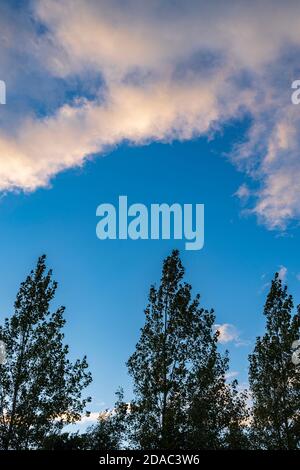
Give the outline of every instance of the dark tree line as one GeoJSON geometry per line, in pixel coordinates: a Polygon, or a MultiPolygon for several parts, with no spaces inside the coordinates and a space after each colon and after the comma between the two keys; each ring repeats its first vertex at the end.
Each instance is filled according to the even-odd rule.
{"type": "Polygon", "coordinates": [[[0,339],[6,346],[6,362],[0,365],[0,449],[79,449],[112,450],[126,447],[140,449],[300,449],[300,366],[292,362],[292,343],[299,338],[300,308],[293,315],[293,301],[276,273],[263,310],[267,322],[264,335],[257,338],[253,352],[250,356],[249,379],[250,391],[240,391],[236,380],[229,382],[226,378],[229,368],[228,352],[221,354],[218,348],[218,331],[214,330],[215,318],[214,310],[205,310],[200,303],[200,295],[192,296],[191,285],[184,282],[184,270],[177,250],[164,260],[160,286],[151,286],[144,322],[136,348],[126,364],[133,381],[134,399],[127,404],[121,389],[117,392],[117,400],[113,411],[99,414],[98,422],[84,433],[68,433],[63,431],[64,426],[79,420],[90,400],[83,392],[92,380],[85,357],[72,363],[64,339],[63,328],[65,323],[63,306],[52,313],[49,308],[58,284],[52,280],[52,272],[46,270],[45,257],[39,259],[36,267],[22,284],[16,298],[13,315],[0,327],[0,339]]]}

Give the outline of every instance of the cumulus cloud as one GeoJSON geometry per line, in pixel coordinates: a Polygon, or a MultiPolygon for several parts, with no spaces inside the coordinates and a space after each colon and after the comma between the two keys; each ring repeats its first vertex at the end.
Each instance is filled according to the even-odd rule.
{"type": "Polygon", "coordinates": [[[153,141],[167,142],[174,139],[185,140],[200,136],[210,136],[227,121],[248,116],[249,128],[245,140],[236,145],[230,156],[232,161],[253,183],[253,189],[243,184],[235,193],[244,200],[249,198],[250,210],[270,228],[285,228],[289,220],[300,218],[300,168],[298,127],[300,123],[300,112],[291,102],[291,83],[297,70],[297,61],[300,45],[299,23],[300,19],[300,6],[298,2],[260,1],[203,2],[177,2],[154,0],[148,2],[112,0],[32,0],[28,16],[19,10],[13,15],[8,6],[1,16],[1,64],[14,72],[7,75],[7,85],[11,90],[11,95],[0,119],[0,191],[20,189],[30,191],[48,184],[52,177],[62,170],[83,164],[86,159],[124,142],[140,145],[153,141]]]}

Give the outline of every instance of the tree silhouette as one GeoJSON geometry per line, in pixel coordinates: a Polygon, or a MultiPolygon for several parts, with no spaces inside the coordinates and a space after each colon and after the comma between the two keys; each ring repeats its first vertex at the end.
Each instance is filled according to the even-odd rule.
{"type": "Polygon", "coordinates": [[[226,383],[225,375],[228,370],[228,356],[222,357],[217,350],[218,332],[213,331],[215,317],[213,311],[207,311],[199,306],[200,298],[199,294],[192,300],[190,284],[182,283],[184,272],[178,251],[174,250],[164,261],[160,288],[150,287],[149,303],[145,311],[145,323],[135,350],[128,362],[129,373],[133,377],[135,397],[131,404],[128,419],[130,423],[131,440],[136,447],[143,448],[220,448],[229,446],[230,439],[238,447],[244,446],[245,441],[242,423],[245,418],[245,410],[243,397],[237,398],[236,383],[230,385],[226,383]]]}
{"type": "Polygon", "coordinates": [[[86,435],[87,448],[93,450],[118,450],[123,448],[126,438],[127,422],[126,418],[129,411],[128,404],[124,403],[124,394],[122,388],[116,392],[117,400],[113,410],[106,410],[106,412],[99,414],[98,420],[97,424],[89,428],[86,435]]]}
{"type": "Polygon", "coordinates": [[[58,284],[51,279],[52,275],[51,271],[46,272],[45,256],[41,256],[38,261],[36,267],[22,284],[16,298],[13,316],[5,319],[4,326],[0,326],[0,339],[5,343],[7,356],[7,363],[0,365],[0,445],[2,449],[21,449],[36,448],[43,445],[43,442],[48,435],[58,432],[65,424],[74,422],[79,419],[89,399],[82,397],[82,391],[91,381],[91,377],[85,357],[72,364],[68,358],[68,346],[63,343],[64,335],[62,331],[65,323],[64,316],[64,306],[50,314],[49,308],[58,284]]]}
{"type": "Polygon", "coordinates": [[[287,287],[282,285],[282,281],[276,273],[264,307],[264,314],[266,318],[266,330],[263,336],[257,338],[254,350],[250,357],[249,379],[253,400],[252,444],[254,448],[269,449],[295,449],[300,447],[300,371],[292,361],[292,343],[299,338],[299,329],[300,323],[298,306],[298,314],[292,315],[293,305],[292,296],[288,294],[287,287]]]}

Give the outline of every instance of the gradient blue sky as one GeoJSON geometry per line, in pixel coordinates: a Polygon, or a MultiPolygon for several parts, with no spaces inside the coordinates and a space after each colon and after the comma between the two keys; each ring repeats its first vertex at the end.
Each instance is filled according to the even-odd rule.
{"type": "Polygon", "coordinates": [[[97,412],[113,405],[115,389],[124,386],[127,400],[132,396],[125,364],[137,341],[150,284],[159,281],[162,261],[174,247],[179,249],[186,269],[186,278],[201,295],[203,306],[216,309],[217,323],[225,327],[222,348],[230,349],[231,369],[242,385],[247,382],[247,358],[256,336],[264,332],[262,310],[269,283],[275,271],[280,271],[295,296],[295,302],[300,302],[299,215],[300,211],[298,126],[300,121],[300,110],[290,102],[290,83],[297,71],[296,57],[300,46],[299,5],[291,1],[284,11],[276,1],[270,30],[267,6],[260,6],[260,22],[248,9],[247,2],[229,2],[224,20],[222,3],[215,2],[209,7],[198,2],[128,2],[123,11],[119,2],[76,1],[70,11],[70,1],[43,0],[30,2],[2,2],[0,22],[1,49],[0,76],[7,84],[7,104],[0,107],[0,321],[11,312],[17,287],[44,252],[59,284],[55,305],[66,305],[66,340],[70,345],[73,358],[87,354],[94,381],[89,390],[93,397],[92,411],[97,412]],[[205,247],[199,252],[184,251],[184,241],[101,241],[96,238],[96,206],[106,202],[116,204],[119,195],[127,195],[130,203],[205,203],[205,247]],[[212,33],[205,23],[214,25],[212,33]]]}

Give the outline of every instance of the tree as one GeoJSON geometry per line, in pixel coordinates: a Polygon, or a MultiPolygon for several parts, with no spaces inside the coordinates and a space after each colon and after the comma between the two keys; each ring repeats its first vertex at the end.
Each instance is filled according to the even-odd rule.
{"type": "Polygon", "coordinates": [[[277,272],[266,300],[264,311],[266,319],[266,330],[264,336],[256,338],[256,344],[253,352],[250,356],[249,382],[253,398],[253,412],[252,435],[253,447],[265,449],[296,449],[300,447],[300,370],[292,361],[292,343],[299,338],[299,329],[300,325],[299,306],[297,315],[292,315],[293,305],[292,296],[288,294],[287,287],[283,285],[277,272]]]}
{"type": "Polygon", "coordinates": [[[74,422],[79,419],[90,398],[82,398],[82,390],[91,383],[91,378],[85,356],[82,360],[78,360],[73,364],[68,358],[69,347],[63,343],[64,335],[62,331],[65,323],[63,306],[50,314],[49,308],[58,284],[52,280],[52,270],[46,272],[45,256],[41,256],[38,261],[36,267],[22,284],[16,298],[13,316],[5,319],[4,326],[0,326],[0,339],[6,344],[7,362],[0,367],[0,446],[4,449],[22,449],[35,448],[42,444],[48,435],[57,433],[66,424],[74,422]]]}
{"type": "Polygon", "coordinates": [[[228,369],[228,357],[222,357],[217,350],[218,332],[212,331],[215,319],[214,312],[201,308],[199,294],[192,300],[190,284],[182,283],[184,271],[177,249],[164,261],[161,282],[158,290],[155,286],[150,287],[149,303],[145,311],[145,323],[135,350],[127,364],[134,383],[135,398],[131,403],[128,418],[130,422],[131,438],[136,447],[145,448],[216,448],[225,447],[234,433],[236,443],[238,434],[237,427],[242,437],[242,422],[245,417],[244,403],[242,397],[238,403],[236,387],[226,383],[225,375],[228,369]]]}
{"type": "Polygon", "coordinates": [[[127,422],[126,418],[128,413],[128,405],[124,401],[124,397],[123,390],[121,389],[116,392],[117,397],[117,401],[112,411],[107,410],[99,415],[97,424],[89,428],[86,434],[86,448],[92,450],[117,450],[122,449],[125,439],[127,422]]]}
{"type": "Polygon", "coordinates": [[[64,432],[62,433],[58,432],[54,434],[48,434],[45,438],[42,445],[42,450],[52,450],[56,451],[69,450],[87,450],[87,441],[85,433],[81,434],[77,431],[76,433],[72,433],[64,432]]]}
{"type": "Polygon", "coordinates": [[[209,332],[207,339],[203,341],[204,351],[199,356],[200,361],[191,373],[188,382],[189,404],[187,428],[185,443],[185,448],[216,449],[248,449],[248,440],[246,424],[248,416],[248,411],[246,407],[247,393],[238,391],[238,383],[236,379],[231,383],[226,383],[226,376],[229,366],[228,354],[222,357],[217,350],[216,338],[213,338],[209,332]]]}

